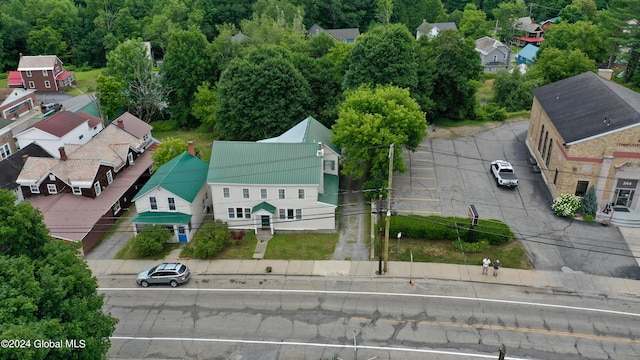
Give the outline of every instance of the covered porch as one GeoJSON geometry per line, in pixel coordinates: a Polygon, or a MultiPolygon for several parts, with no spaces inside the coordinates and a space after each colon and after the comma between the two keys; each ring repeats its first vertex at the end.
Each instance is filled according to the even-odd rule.
{"type": "Polygon", "coordinates": [[[173,242],[186,243],[190,242],[193,234],[192,235],[191,219],[192,215],[176,212],[150,212],[137,213],[131,220],[134,226],[134,231],[136,235],[146,226],[155,225],[159,225],[164,227],[173,232],[173,242]]]}

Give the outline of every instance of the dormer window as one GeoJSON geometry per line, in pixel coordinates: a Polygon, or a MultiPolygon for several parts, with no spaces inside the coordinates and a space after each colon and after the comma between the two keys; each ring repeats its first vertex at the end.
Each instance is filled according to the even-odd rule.
{"type": "Polygon", "coordinates": [[[39,186],[37,185],[30,185],[30,192],[33,194],[39,194],[40,192],[39,186]]]}
{"type": "Polygon", "coordinates": [[[28,77],[32,77],[32,72],[29,70],[26,71],[26,76],[28,77]]]}
{"type": "Polygon", "coordinates": [[[57,188],[55,184],[47,184],[48,193],[51,194],[57,194],[57,188]]]}
{"type": "Polygon", "coordinates": [[[48,70],[42,70],[42,73],[43,77],[48,77],[48,70]]]}

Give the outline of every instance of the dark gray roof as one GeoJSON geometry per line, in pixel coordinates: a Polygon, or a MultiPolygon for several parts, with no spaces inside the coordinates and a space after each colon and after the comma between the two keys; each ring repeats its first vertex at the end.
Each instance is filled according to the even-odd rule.
{"type": "Polygon", "coordinates": [[[533,90],[534,95],[566,143],[574,142],[640,125],[640,94],[599,76],[592,72],[586,72],[533,90]]]}
{"type": "Polygon", "coordinates": [[[36,157],[46,157],[51,158],[52,156],[38,145],[34,143],[31,143],[10,156],[4,160],[0,161],[0,188],[11,190],[13,190],[18,187],[16,180],[22,170],[24,163],[23,156],[26,155],[36,157]]]}

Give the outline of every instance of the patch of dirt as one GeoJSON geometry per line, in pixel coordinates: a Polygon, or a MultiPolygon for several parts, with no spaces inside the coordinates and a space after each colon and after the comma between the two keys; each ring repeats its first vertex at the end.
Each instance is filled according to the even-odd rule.
{"type": "Polygon", "coordinates": [[[507,123],[528,120],[527,118],[517,118],[499,122],[483,122],[476,125],[468,125],[456,127],[440,127],[436,125],[434,128],[435,130],[428,133],[426,137],[429,138],[436,138],[445,139],[465,137],[472,136],[497,127],[507,123]]]}

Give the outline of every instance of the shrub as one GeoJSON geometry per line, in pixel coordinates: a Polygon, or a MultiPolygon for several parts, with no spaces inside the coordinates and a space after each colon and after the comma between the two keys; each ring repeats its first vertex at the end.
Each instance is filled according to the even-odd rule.
{"type": "Polygon", "coordinates": [[[454,241],[454,245],[456,249],[460,250],[466,253],[479,253],[489,248],[491,246],[487,240],[482,240],[480,241],[471,243],[463,241],[454,241]]]}
{"type": "Polygon", "coordinates": [[[497,106],[493,104],[488,104],[483,106],[478,107],[476,111],[477,112],[477,116],[483,120],[490,121],[502,121],[506,119],[508,115],[506,109],[497,106]]]}
{"type": "Polygon", "coordinates": [[[152,125],[155,131],[160,132],[165,132],[172,131],[178,129],[178,124],[177,120],[165,120],[163,121],[157,121],[152,123],[152,125]]]}
{"type": "Polygon", "coordinates": [[[158,225],[146,227],[136,235],[133,241],[133,249],[138,255],[143,257],[157,254],[161,252],[164,248],[165,243],[174,235],[169,231],[158,225]]]}
{"type": "Polygon", "coordinates": [[[582,200],[582,208],[585,215],[590,215],[593,217],[595,217],[598,207],[597,203],[597,199],[594,186],[591,186],[588,190],[582,200]]]}
{"type": "Polygon", "coordinates": [[[590,214],[586,214],[583,219],[586,222],[592,222],[596,219],[595,218],[594,216],[590,214]]]}
{"type": "Polygon", "coordinates": [[[559,216],[568,217],[574,218],[576,211],[581,207],[581,200],[578,196],[571,194],[561,194],[560,196],[554,199],[552,206],[553,211],[559,216]]]}
{"type": "Polygon", "coordinates": [[[206,225],[200,229],[194,237],[193,241],[195,242],[193,253],[193,257],[203,259],[212,258],[221,253],[231,242],[231,234],[226,223],[225,223],[220,220],[216,220],[213,224],[206,225]]]}
{"type": "MultiPolygon", "coordinates": [[[[396,234],[401,231],[403,237],[430,240],[457,240],[459,236],[464,239],[468,238],[468,230],[470,219],[463,217],[421,216],[414,215],[410,216],[391,216],[390,234],[396,234]]],[[[480,219],[478,225],[474,229],[473,237],[475,242],[487,241],[490,245],[497,245],[509,242],[514,239],[514,234],[507,225],[498,220],[488,219],[486,220],[480,219]]]]}

